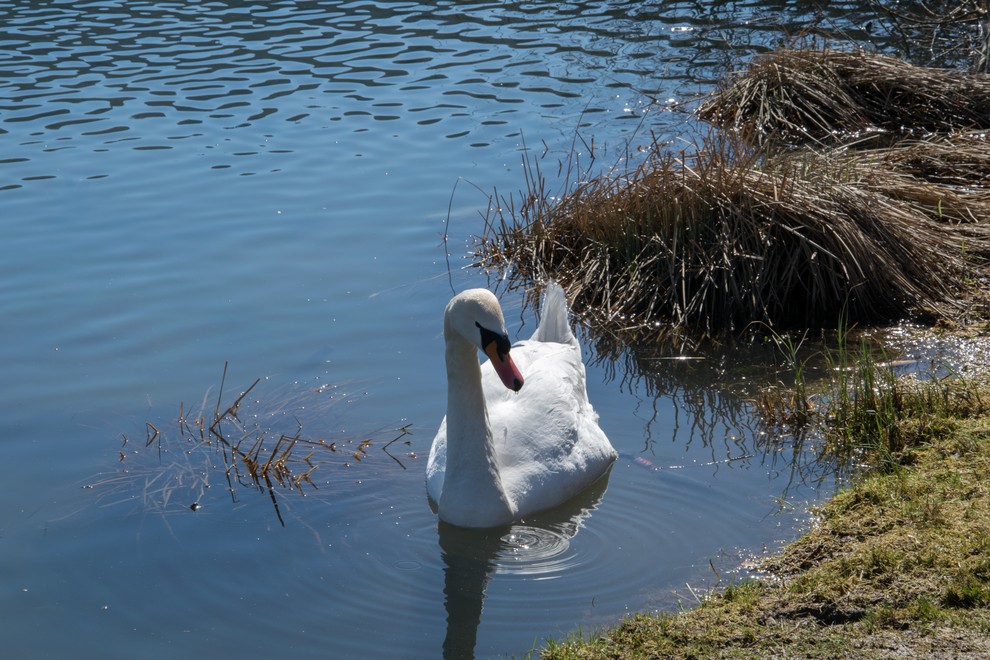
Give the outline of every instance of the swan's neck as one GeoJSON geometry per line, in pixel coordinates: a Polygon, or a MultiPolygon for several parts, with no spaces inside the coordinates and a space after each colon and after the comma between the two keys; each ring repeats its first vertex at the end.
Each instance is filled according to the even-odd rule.
{"type": "Polygon", "coordinates": [[[511,522],[513,510],[503,489],[481,382],[481,371],[476,347],[455,332],[446,332],[446,363],[448,382],[448,399],[446,416],[447,432],[447,458],[443,486],[439,504],[440,518],[452,524],[471,527],[492,526],[511,522]]]}

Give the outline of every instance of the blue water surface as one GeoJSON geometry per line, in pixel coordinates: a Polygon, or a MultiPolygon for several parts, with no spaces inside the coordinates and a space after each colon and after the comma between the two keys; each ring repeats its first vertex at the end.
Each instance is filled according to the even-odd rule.
{"type": "MultiPolygon", "coordinates": [[[[747,557],[797,535],[814,492],[763,452],[743,402],[721,392],[735,376],[669,376],[669,362],[634,369],[590,357],[588,391],[621,458],[602,487],[554,512],[487,535],[439,527],[424,494],[425,460],[446,402],[440,315],[453,290],[491,284],[468,257],[494,192],[516,195],[525,185],[524,158],[538,159],[552,187],[566,183],[568,156],[578,154],[593,168],[611,166],[650,131],[672,139],[694,125],[677,107],[710,89],[728,65],[770,47],[802,27],[816,9],[808,2],[581,2],[0,2],[0,362],[4,382],[0,418],[4,471],[0,516],[0,631],[8,657],[485,657],[523,654],[547,638],[615,623],[625,614],[694,604],[694,594],[731,577],[747,557]],[[223,446],[198,442],[195,421],[229,405],[259,377],[238,413],[244,430],[225,425],[229,437],[260,437],[270,449],[281,434],[306,440],[292,451],[295,478],[316,464],[307,480],[258,488],[223,446]]],[[[513,337],[528,337],[536,323],[516,293],[502,298],[513,337]]],[[[855,27],[856,3],[828,3],[826,12],[855,27]]]]}

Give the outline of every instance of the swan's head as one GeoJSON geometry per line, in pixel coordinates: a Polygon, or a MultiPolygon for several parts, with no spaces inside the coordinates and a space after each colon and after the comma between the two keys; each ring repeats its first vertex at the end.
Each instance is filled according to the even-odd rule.
{"type": "Polygon", "coordinates": [[[446,307],[444,333],[448,340],[453,333],[470,342],[487,355],[504,385],[514,391],[519,391],[523,385],[523,377],[510,356],[510,343],[499,303],[494,294],[484,289],[471,289],[456,295],[446,307]]]}

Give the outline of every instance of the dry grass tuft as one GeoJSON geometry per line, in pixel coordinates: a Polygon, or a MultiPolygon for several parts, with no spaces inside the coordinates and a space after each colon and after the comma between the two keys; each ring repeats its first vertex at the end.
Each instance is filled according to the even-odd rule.
{"type": "Polygon", "coordinates": [[[488,217],[478,253],[484,266],[510,271],[514,280],[540,281],[551,275],[567,284],[576,309],[595,326],[650,335],[685,332],[707,335],[740,330],[755,322],[781,327],[833,324],[844,311],[855,321],[883,321],[911,316],[946,320],[959,314],[990,254],[990,230],[978,221],[990,218],[990,156],[986,139],[975,135],[912,141],[895,147],[867,150],[838,149],[762,152],[735,134],[715,134],[705,139],[694,154],[671,154],[654,145],[656,156],[628,176],[604,175],[582,184],[556,202],[547,194],[537,168],[530,167],[529,190],[519,208],[504,203],[488,217]]]}
{"type": "Polygon", "coordinates": [[[756,58],[742,75],[730,78],[699,110],[699,117],[721,128],[744,128],[750,135],[793,143],[809,140],[841,139],[868,131],[919,134],[990,128],[990,75],[964,73],[951,70],[917,66],[898,59],[863,51],[846,52],[827,49],[784,49],[756,58]]]}

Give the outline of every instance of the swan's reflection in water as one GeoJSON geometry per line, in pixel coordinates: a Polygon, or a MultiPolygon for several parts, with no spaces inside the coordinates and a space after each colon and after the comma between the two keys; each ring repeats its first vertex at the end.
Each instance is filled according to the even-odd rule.
{"type": "Polygon", "coordinates": [[[600,503],[607,488],[610,471],[577,496],[556,508],[528,517],[518,524],[486,529],[465,529],[439,522],[438,531],[444,569],[444,588],[447,628],[443,646],[443,656],[446,660],[473,658],[488,583],[492,575],[504,574],[525,575],[540,579],[554,576],[582,563],[570,542],[600,503]]]}

